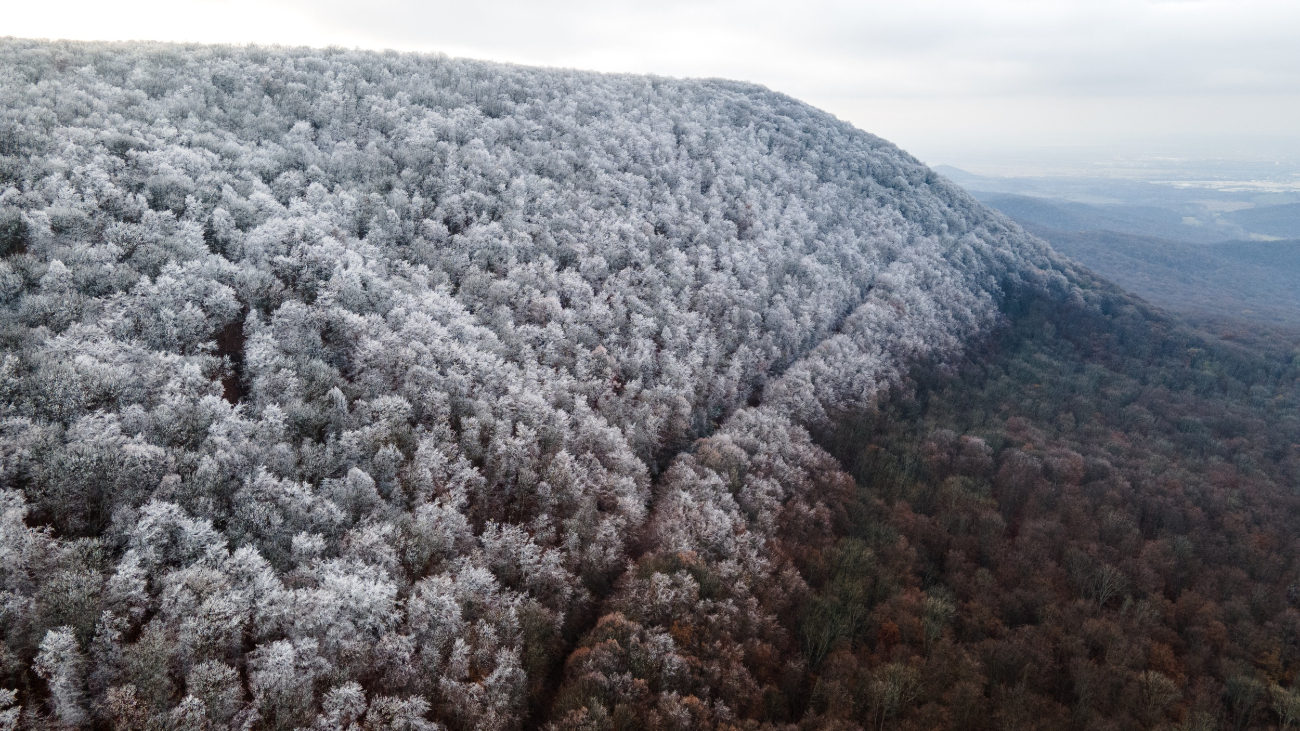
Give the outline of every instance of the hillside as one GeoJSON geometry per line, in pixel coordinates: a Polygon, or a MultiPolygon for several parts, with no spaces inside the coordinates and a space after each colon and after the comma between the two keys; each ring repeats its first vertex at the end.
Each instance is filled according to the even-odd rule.
{"type": "Polygon", "coordinates": [[[1242,229],[1228,229],[1223,226],[1205,226],[1193,218],[1181,215],[1192,211],[1182,211],[1166,207],[1139,205],[1093,205],[1070,201],[1050,200],[1029,196],[979,193],[974,194],[984,203],[1007,215],[1023,225],[1073,232],[1082,231],[1109,231],[1128,235],[1172,239],[1202,244],[1215,243],[1245,235],[1242,229]]]}
{"type": "Polygon", "coordinates": [[[1265,235],[1285,239],[1293,239],[1300,238],[1300,204],[1288,204],[1235,211],[1227,215],[1236,223],[1252,231],[1257,231],[1265,235]]]}
{"type": "Polygon", "coordinates": [[[859,484],[838,540],[809,573],[818,592],[804,629],[822,648],[822,692],[812,707],[831,717],[873,720],[884,727],[995,729],[1289,729],[1300,719],[1300,653],[1291,639],[1300,604],[1300,569],[1293,546],[1300,524],[1300,348],[1251,349],[1215,340],[1164,319],[1128,296],[1113,291],[1101,314],[1033,295],[1008,302],[1009,324],[954,365],[919,368],[873,412],[844,415],[820,438],[859,484]]]}
{"type": "Polygon", "coordinates": [[[1230,241],[1213,244],[1197,244],[1152,237],[1142,237],[1110,231],[1067,231],[1027,225],[1032,232],[1051,243],[1054,249],[1150,302],[1201,322],[1254,323],[1253,327],[1271,327],[1295,333],[1300,330],[1300,241],[1230,241]]]}
{"type": "MultiPolygon", "coordinates": [[[[1294,482],[1295,376],[1288,351],[1254,352],[1198,339],[1083,270],[894,146],[785,96],[747,84],[535,69],[394,52],[58,43],[0,40],[0,593],[0,728],[227,729],[603,729],[936,727],[1035,727],[1015,702],[1083,727],[1059,667],[1052,688],[1025,685],[1033,665],[962,675],[969,713],[952,696],[919,694],[980,657],[933,654],[939,639],[966,642],[965,568],[942,578],[905,519],[932,509],[906,492],[938,471],[883,487],[862,464],[864,419],[904,461],[934,439],[1045,428],[1002,412],[1023,394],[969,375],[1037,336],[1107,405],[1073,414],[1090,441],[1110,428],[1151,426],[1132,406],[1151,391],[1190,395],[1157,417],[1151,464],[1245,475],[1250,499],[1188,490],[1186,511],[1220,508],[1233,527],[1294,482]],[[995,420],[926,416],[953,436],[932,437],[895,408],[914,399],[987,399],[995,420]],[[1265,436],[1216,450],[1170,437],[1166,428],[1225,439],[1240,421],[1265,436]],[[1239,422],[1197,427],[1183,405],[1243,409],[1239,422]],[[830,624],[827,593],[878,567],[888,579],[840,598],[830,624]],[[949,607],[937,629],[915,633],[906,605],[949,607]],[[1153,380],[1132,372],[1147,364],[1171,375],[1153,380]]],[[[1268,600],[1247,624],[1277,650],[1278,673],[1256,680],[1245,666],[1188,666],[1186,647],[1169,645],[1180,666],[1154,715],[1107,712],[1118,728],[1222,712],[1214,689],[1240,675],[1277,694],[1294,673],[1286,603],[1268,600]]],[[[1097,468],[1092,448],[1055,436],[1031,439],[1093,459],[1070,485],[1101,491],[1147,489],[1127,467],[1097,468]]],[[[1005,439],[981,454],[979,470],[1026,474],[1015,500],[1043,492],[1041,465],[1005,439]]],[[[1002,506],[1002,524],[981,518],[987,546],[1020,540],[1019,506],[997,481],[976,503],[1002,506]]],[[[1097,598],[1081,569],[1080,600],[1107,618],[1154,598],[1116,591],[1097,598]]],[[[1050,601],[984,626],[986,635],[1049,624],[1050,601]]],[[[1249,533],[1266,554],[1295,527],[1289,507],[1249,533]]],[[[1141,523],[1140,541],[1174,541],[1201,522],[1141,523]]],[[[1080,531],[1102,519],[1103,501],[1078,506],[1080,531]]],[[[1266,580],[1296,580],[1288,558],[1266,580]]],[[[1025,592],[999,576],[982,590],[1025,592]]],[[[971,552],[983,569],[1012,570],[971,552]]]]}

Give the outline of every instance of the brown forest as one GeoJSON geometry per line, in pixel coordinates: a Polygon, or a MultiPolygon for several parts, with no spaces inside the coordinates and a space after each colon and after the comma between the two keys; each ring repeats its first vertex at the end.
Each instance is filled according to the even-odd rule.
{"type": "MultiPolygon", "coordinates": [[[[787,622],[796,632],[741,635],[706,614],[671,619],[671,633],[694,666],[706,669],[730,653],[771,684],[750,691],[750,718],[822,728],[931,729],[1211,729],[1292,728],[1300,721],[1300,575],[1296,560],[1300,520],[1300,428],[1296,407],[1300,357],[1277,343],[1242,346],[1184,328],[1126,296],[1109,290],[1101,310],[1075,309],[1031,294],[1010,303],[1004,327],[958,364],[920,366],[874,410],[843,414],[818,438],[855,478],[850,486],[830,467],[820,491],[826,523],[793,520],[783,526],[782,548],[813,589],[787,622]],[[803,674],[781,664],[780,642],[800,646],[807,664],[803,674]]],[[[624,614],[617,614],[570,661],[570,686],[592,688],[593,656],[638,643],[624,614]]],[[[659,727],[662,712],[591,691],[569,703],[588,708],[610,703],[614,728],[659,727]]],[[[729,593],[688,556],[642,560],[641,573],[689,571],[718,598],[729,593]]],[[[786,586],[757,591],[766,606],[782,606],[786,586]]],[[[725,672],[715,672],[714,693],[726,685],[725,672]]]]}
{"type": "Polygon", "coordinates": [[[877,728],[1189,728],[1291,728],[1299,721],[1300,585],[1296,560],[1300,530],[1300,421],[1296,420],[1298,352],[1276,344],[1236,345],[1189,331],[1116,294],[1101,313],[1083,312],[1032,297],[1011,305],[1008,327],[956,368],[918,368],[909,387],[896,389],[877,412],[846,415],[823,441],[858,480],[835,545],[805,559],[819,593],[803,617],[803,640],[815,677],[811,703],[819,713],[864,719],[877,728]]]}

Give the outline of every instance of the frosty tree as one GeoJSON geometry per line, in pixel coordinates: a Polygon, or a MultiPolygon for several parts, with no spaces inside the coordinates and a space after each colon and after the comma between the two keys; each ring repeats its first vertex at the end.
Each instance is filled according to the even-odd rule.
{"type": "Polygon", "coordinates": [[[524,68],[409,54],[193,46],[62,44],[0,42],[0,315],[3,319],[0,424],[4,516],[0,526],[5,678],[4,706],[69,726],[131,728],[513,728],[553,706],[556,728],[600,723],[602,694],[641,693],[658,718],[709,725],[750,716],[780,668],[754,668],[733,650],[749,641],[784,653],[792,639],[781,618],[803,585],[781,549],[795,528],[815,534],[845,477],[800,427],[871,400],[917,357],[942,358],[993,323],[1003,286],[1027,284],[1072,296],[1068,269],[1043,247],[893,146],[784,96],[751,85],[524,68]],[[692,618],[717,636],[672,634],[674,619],[692,618]]]}

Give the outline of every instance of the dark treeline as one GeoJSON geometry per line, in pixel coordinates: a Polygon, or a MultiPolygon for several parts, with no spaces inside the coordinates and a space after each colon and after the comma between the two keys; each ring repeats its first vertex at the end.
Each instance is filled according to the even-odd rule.
{"type": "Polygon", "coordinates": [[[818,593],[803,617],[803,639],[817,679],[812,708],[885,728],[1054,729],[1291,729],[1300,719],[1300,544],[1300,349],[1282,344],[1252,350],[1186,330],[1119,295],[1103,311],[1084,311],[1030,295],[1008,306],[1009,324],[957,369],[920,368],[874,412],[843,416],[823,440],[860,485],[841,537],[809,575],[818,593]]]}

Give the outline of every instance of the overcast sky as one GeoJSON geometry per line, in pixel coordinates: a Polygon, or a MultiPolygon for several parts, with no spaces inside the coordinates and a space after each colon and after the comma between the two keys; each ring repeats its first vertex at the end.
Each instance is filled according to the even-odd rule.
{"type": "Polygon", "coordinates": [[[1128,155],[1300,157],[1300,2],[1293,0],[934,0],[773,2],[758,0],[623,2],[616,0],[527,1],[305,0],[44,0],[10,5],[0,17],[0,34],[25,37],[243,42],[401,49],[524,63],[679,76],[718,76],[754,81],[803,99],[899,144],[931,164],[945,163],[977,168],[999,160],[1128,155]]]}

